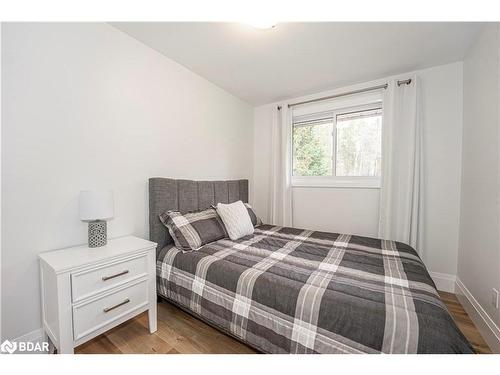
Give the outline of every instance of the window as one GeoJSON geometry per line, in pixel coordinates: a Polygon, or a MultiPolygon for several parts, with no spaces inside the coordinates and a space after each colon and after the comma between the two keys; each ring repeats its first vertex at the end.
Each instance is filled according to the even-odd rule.
{"type": "Polygon", "coordinates": [[[379,187],[381,170],[381,149],[382,111],[380,103],[352,108],[323,113],[294,117],[292,135],[292,152],[293,184],[301,186],[334,186],[357,187],[379,187]]]}

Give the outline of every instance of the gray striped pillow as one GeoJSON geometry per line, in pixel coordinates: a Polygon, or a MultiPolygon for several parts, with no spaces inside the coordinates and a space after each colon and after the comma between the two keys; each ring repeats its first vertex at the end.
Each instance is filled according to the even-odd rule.
{"type": "Polygon", "coordinates": [[[244,203],[245,207],[246,207],[253,225],[255,227],[263,224],[261,220],[256,214],[253,209],[251,205],[247,203],[244,203]]]}
{"type": "Polygon", "coordinates": [[[174,241],[176,247],[185,251],[197,250],[205,244],[227,237],[227,233],[223,223],[216,211],[213,209],[209,209],[201,211],[182,214],[177,211],[167,211],[158,216],[168,230],[174,241]]]}

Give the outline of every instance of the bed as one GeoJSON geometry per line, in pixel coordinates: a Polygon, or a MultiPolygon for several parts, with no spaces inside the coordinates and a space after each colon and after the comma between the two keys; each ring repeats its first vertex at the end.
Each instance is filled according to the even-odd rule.
{"type": "Polygon", "coordinates": [[[209,324],[264,353],[473,353],[471,346],[457,327],[437,292],[435,285],[414,249],[402,243],[358,236],[267,225],[257,226],[253,235],[234,241],[227,238],[205,245],[196,251],[184,252],[175,247],[166,229],[157,216],[167,210],[186,212],[204,209],[219,202],[248,201],[248,181],[193,181],[162,178],[153,178],[149,180],[150,206],[150,239],[158,243],[157,256],[157,293],[163,298],[173,303],[209,324]]]}

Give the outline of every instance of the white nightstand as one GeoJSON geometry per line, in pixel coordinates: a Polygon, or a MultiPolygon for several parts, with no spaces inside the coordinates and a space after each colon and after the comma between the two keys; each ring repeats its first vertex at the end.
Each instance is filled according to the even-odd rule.
{"type": "Polygon", "coordinates": [[[152,334],[157,329],[155,251],[157,244],[137,237],[129,236],[110,240],[106,246],[95,248],[81,246],[48,252],[39,254],[42,298],[42,317],[44,330],[60,353],[73,353],[75,347],[89,340],[136,315],[148,310],[149,330],[152,334]]]}

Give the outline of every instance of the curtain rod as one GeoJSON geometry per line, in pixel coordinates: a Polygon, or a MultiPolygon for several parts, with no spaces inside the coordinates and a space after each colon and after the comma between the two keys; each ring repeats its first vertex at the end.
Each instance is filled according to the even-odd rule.
{"type": "MultiPolygon", "coordinates": [[[[388,85],[387,83],[367,88],[352,91],[334,95],[309,100],[305,101],[288,104],[289,108],[299,105],[307,104],[319,101],[322,101],[340,97],[350,95],[371,91],[382,89],[387,89],[388,85]]],[[[412,81],[410,78],[405,80],[398,80],[396,85],[400,86],[404,84],[409,85],[412,81]]],[[[278,106],[278,110],[281,110],[281,106],[278,106]]]]}

